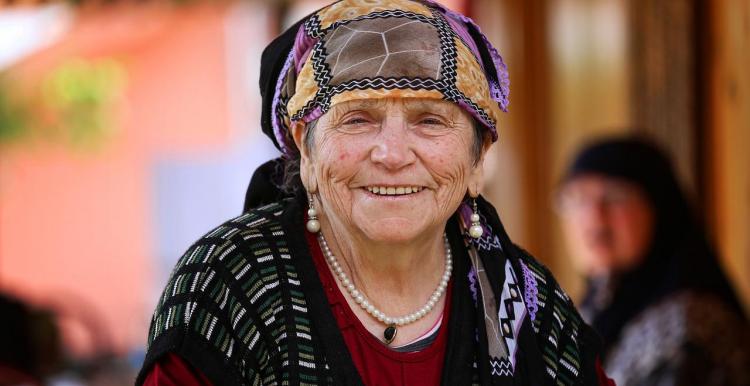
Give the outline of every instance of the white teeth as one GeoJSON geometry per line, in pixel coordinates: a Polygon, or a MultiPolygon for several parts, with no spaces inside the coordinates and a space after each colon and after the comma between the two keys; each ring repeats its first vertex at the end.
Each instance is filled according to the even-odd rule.
{"type": "Polygon", "coordinates": [[[372,193],[380,195],[400,195],[416,193],[420,192],[422,189],[422,187],[414,186],[388,187],[380,186],[372,186],[365,188],[372,193]]]}

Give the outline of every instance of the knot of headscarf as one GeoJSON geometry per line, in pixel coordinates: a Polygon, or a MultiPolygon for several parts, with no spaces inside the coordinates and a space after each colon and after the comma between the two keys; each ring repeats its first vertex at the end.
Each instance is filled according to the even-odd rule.
{"type": "Polygon", "coordinates": [[[295,121],[312,122],[336,104],[357,99],[402,98],[425,98],[446,100],[457,104],[488,129],[494,142],[497,138],[497,123],[501,111],[507,111],[509,87],[507,69],[501,57],[472,20],[431,1],[391,0],[374,2],[365,0],[343,0],[318,10],[286,32],[269,46],[263,54],[261,74],[261,91],[264,97],[263,130],[286,155],[297,151],[288,130],[295,121]]]}

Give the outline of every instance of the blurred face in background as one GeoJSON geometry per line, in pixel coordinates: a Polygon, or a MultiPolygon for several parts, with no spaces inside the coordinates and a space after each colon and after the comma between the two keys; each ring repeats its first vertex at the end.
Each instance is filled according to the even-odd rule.
{"type": "Polygon", "coordinates": [[[582,174],[567,182],[560,191],[558,200],[565,236],[576,267],[580,272],[588,276],[596,276],[631,270],[641,263],[651,247],[655,225],[654,211],[644,191],[638,186],[627,181],[598,174],[582,174]]]}

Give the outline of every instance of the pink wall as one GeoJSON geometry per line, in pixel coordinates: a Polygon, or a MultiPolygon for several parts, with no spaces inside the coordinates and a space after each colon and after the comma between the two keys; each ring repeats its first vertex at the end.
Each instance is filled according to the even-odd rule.
{"type": "MultiPolygon", "coordinates": [[[[122,102],[118,104],[115,132],[99,149],[77,149],[43,140],[26,141],[5,147],[0,154],[0,287],[43,303],[61,303],[80,316],[86,313],[99,316],[110,338],[117,350],[143,347],[153,302],[153,288],[162,286],[153,282],[154,241],[151,220],[150,163],[154,155],[177,152],[187,153],[226,146],[229,137],[223,27],[227,5],[205,4],[177,6],[144,3],[136,6],[122,5],[84,8],[81,12],[73,30],[59,43],[27,60],[13,69],[15,77],[33,88],[40,77],[63,60],[70,57],[96,58],[107,57],[119,60],[128,74],[122,102]]],[[[82,335],[74,346],[83,351],[86,345],[82,335]]]]}

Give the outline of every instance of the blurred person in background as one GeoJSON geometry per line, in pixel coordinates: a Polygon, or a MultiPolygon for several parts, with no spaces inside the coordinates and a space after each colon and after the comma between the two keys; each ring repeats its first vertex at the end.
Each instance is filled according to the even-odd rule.
{"type": "Polygon", "coordinates": [[[130,365],[112,351],[106,343],[106,331],[101,330],[95,311],[90,309],[84,310],[73,307],[67,302],[44,306],[34,305],[12,295],[0,293],[0,386],[23,386],[44,385],[59,386],[118,386],[131,382],[134,375],[130,365]],[[72,352],[70,345],[71,326],[79,327],[77,331],[88,335],[93,345],[91,352],[85,354],[72,352]]]}
{"type": "Polygon", "coordinates": [[[48,376],[60,370],[62,362],[62,354],[59,330],[52,312],[42,309],[37,309],[10,295],[0,294],[0,386],[19,385],[41,385],[48,376]]]}
{"type": "Polygon", "coordinates": [[[750,362],[747,321],[737,297],[720,266],[715,253],[707,241],[704,229],[693,214],[668,159],[661,150],[644,138],[623,137],[602,140],[587,147],[576,156],[566,173],[558,197],[558,203],[568,244],[577,270],[586,277],[586,290],[580,308],[582,315],[604,338],[604,369],[621,386],[676,385],[750,385],[750,362]]]}
{"type": "Polygon", "coordinates": [[[262,129],[286,156],[256,170],[248,192],[247,213],[216,228],[194,244],[178,262],[155,310],[150,330],[148,352],[137,384],[154,385],[326,384],[347,385],[592,385],[609,384],[598,364],[599,341],[547,269],[510,241],[493,206],[480,196],[485,151],[497,138],[497,124],[508,101],[507,71],[498,53],[471,20],[430,1],[388,0],[345,0],[316,11],[273,41],[261,58],[262,129]]]}

